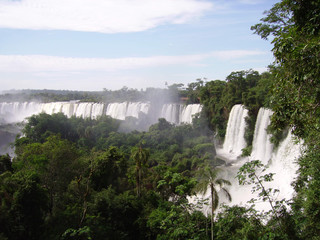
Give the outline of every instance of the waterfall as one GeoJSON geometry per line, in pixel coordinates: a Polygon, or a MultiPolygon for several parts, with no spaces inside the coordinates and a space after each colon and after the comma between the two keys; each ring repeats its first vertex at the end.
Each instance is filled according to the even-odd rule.
{"type": "Polygon", "coordinates": [[[126,115],[126,117],[130,116],[132,117],[139,118],[139,114],[141,113],[148,114],[149,109],[150,105],[149,103],[135,102],[129,102],[128,105],[126,115]]]}
{"type": "Polygon", "coordinates": [[[180,124],[184,123],[191,124],[193,118],[195,114],[200,113],[202,109],[202,105],[198,104],[191,104],[187,105],[177,104],[164,104],[161,111],[160,118],[165,118],[168,122],[176,124],[180,124]]]}
{"type": "Polygon", "coordinates": [[[297,162],[298,158],[302,155],[303,147],[303,142],[301,141],[297,142],[295,138],[289,130],[287,137],[279,144],[279,145],[275,152],[273,152],[272,157],[271,163],[270,167],[268,171],[276,173],[274,177],[274,183],[279,190],[280,190],[279,199],[286,197],[287,198],[293,196],[294,190],[291,184],[293,180],[297,177],[298,164],[297,162]]]}
{"type": "Polygon", "coordinates": [[[98,117],[103,115],[104,111],[104,104],[99,103],[95,103],[92,105],[91,118],[96,119],[98,117]]]}
{"type": "MultiPolygon", "coordinates": [[[[269,148],[270,152],[267,154],[272,157],[269,162],[267,170],[262,174],[274,173],[273,181],[263,183],[264,187],[267,188],[277,189],[280,191],[272,197],[274,200],[279,201],[283,199],[289,200],[293,197],[294,191],[293,187],[291,185],[297,175],[298,166],[297,161],[301,155],[302,143],[296,143],[291,133],[289,132],[286,138],[281,141],[277,149],[273,151],[269,148]]],[[[237,205],[244,206],[249,206],[248,202],[253,198],[258,199],[258,193],[252,193],[252,187],[255,185],[239,185],[238,180],[235,178],[239,169],[245,162],[250,160],[252,157],[245,157],[240,159],[235,163],[229,166],[222,167],[223,171],[221,177],[231,182],[231,186],[227,187],[232,197],[232,201],[228,202],[222,194],[220,198],[221,202],[220,205],[225,204],[229,206],[237,205]]],[[[259,211],[267,211],[272,209],[268,201],[259,201],[255,203],[254,208],[259,211]]]]}
{"type": "Polygon", "coordinates": [[[160,118],[164,118],[165,119],[169,122],[171,123],[178,124],[180,123],[179,119],[181,106],[180,104],[164,104],[162,108],[160,118]]]}
{"type": "Polygon", "coordinates": [[[67,103],[59,103],[62,105],[61,108],[61,112],[67,116],[69,118],[73,116],[75,111],[76,106],[74,106],[76,105],[70,102],[65,102],[67,103]]]}
{"type": "MultiPolygon", "coordinates": [[[[298,165],[296,161],[301,156],[302,142],[297,143],[289,130],[287,137],[280,142],[278,148],[274,149],[273,145],[270,141],[270,136],[267,132],[267,128],[270,123],[270,116],[274,113],[270,110],[265,108],[261,108],[258,114],[254,132],[253,147],[251,156],[247,157],[239,157],[240,151],[245,145],[243,137],[245,126],[244,119],[247,114],[242,105],[235,105],[232,109],[230,113],[225,141],[221,150],[217,153],[229,160],[234,160],[234,157],[238,157],[236,162],[231,165],[222,167],[224,170],[222,177],[230,181],[233,184],[229,187],[229,191],[233,199],[230,204],[222,195],[221,202],[230,205],[248,205],[247,202],[253,198],[257,198],[257,194],[252,194],[252,185],[239,185],[238,181],[235,177],[239,169],[246,161],[253,160],[259,160],[268,167],[265,173],[275,173],[273,181],[264,183],[265,188],[279,189],[280,191],[276,197],[276,200],[289,199],[293,197],[294,190],[291,184],[297,176],[298,165]]],[[[260,202],[255,204],[255,209],[260,210],[270,210],[270,206],[268,202],[260,202]]]]}
{"type": "Polygon", "coordinates": [[[189,104],[191,105],[184,106],[184,107],[181,113],[179,123],[187,123],[191,124],[192,122],[192,120],[195,114],[200,113],[202,109],[202,106],[199,104],[189,104]]]}
{"type": "Polygon", "coordinates": [[[1,122],[6,123],[20,122],[31,115],[39,113],[41,110],[41,105],[37,103],[33,102],[12,102],[6,103],[8,102],[2,102],[4,103],[0,103],[0,116],[1,122]]]}
{"type": "Polygon", "coordinates": [[[106,116],[107,115],[113,118],[121,120],[125,120],[126,117],[133,117],[138,118],[140,113],[142,113],[147,114],[149,109],[149,105],[148,103],[136,102],[123,102],[121,103],[112,103],[108,104],[106,112],[106,116]]]}
{"type": "Polygon", "coordinates": [[[41,112],[43,112],[51,115],[52,114],[61,112],[63,103],[61,102],[53,102],[49,103],[46,103],[42,104],[41,112]]]}
{"type": "Polygon", "coordinates": [[[37,113],[43,112],[48,114],[61,113],[65,114],[69,118],[73,116],[85,118],[90,118],[94,119],[103,114],[104,105],[103,103],[81,102],[72,101],[70,102],[60,102],[42,103],[41,106],[41,110],[37,113]]]}
{"type": "Polygon", "coordinates": [[[259,160],[265,165],[267,165],[269,160],[271,159],[271,157],[273,149],[273,145],[270,141],[270,134],[267,133],[267,127],[269,126],[270,122],[270,118],[273,113],[271,110],[264,108],[260,108],[256,121],[254,134],[252,146],[252,151],[250,159],[255,160],[259,160]]]}
{"type": "Polygon", "coordinates": [[[243,105],[237,104],[239,105],[234,105],[232,109],[231,110],[228,121],[226,134],[224,143],[222,149],[218,149],[218,154],[223,156],[231,160],[234,160],[242,154],[242,149],[246,147],[246,144],[244,136],[246,124],[245,119],[248,115],[248,111],[243,105]]]}
{"type": "Polygon", "coordinates": [[[73,116],[85,118],[96,118],[99,116],[103,115],[104,108],[104,104],[100,103],[94,103],[90,102],[86,103],[77,102],[73,101],[74,102],[54,102],[48,103],[26,102],[9,102],[11,103],[4,102],[0,103],[0,116],[1,122],[8,123],[20,122],[34,114],[38,114],[42,112],[48,114],[61,113],[65,114],[69,118],[73,116]]]}
{"type": "MultiPolygon", "coordinates": [[[[8,103],[4,102],[0,103],[0,120],[7,123],[23,121],[26,117],[43,112],[48,114],[63,113],[69,118],[73,116],[94,119],[105,114],[113,118],[121,120],[125,120],[126,117],[133,117],[139,119],[141,114],[148,115],[150,107],[150,103],[138,102],[129,102],[113,103],[105,104],[101,103],[85,102],[71,101],[69,102],[52,102],[48,103],[26,102],[14,102],[8,103]]],[[[203,107],[199,104],[192,104],[187,106],[180,104],[164,104],[159,115],[160,118],[164,118],[168,121],[175,124],[188,123],[192,123],[192,119],[195,114],[200,112],[203,107]]],[[[155,122],[151,122],[148,124],[152,124],[155,122]]]]}
{"type": "Polygon", "coordinates": [[[91,114],[93,103],[76,103],[75,106],[76,107],[74,111],[74,113],[73,115],[77,117],[87,118],[91,118],[91,114]]]}

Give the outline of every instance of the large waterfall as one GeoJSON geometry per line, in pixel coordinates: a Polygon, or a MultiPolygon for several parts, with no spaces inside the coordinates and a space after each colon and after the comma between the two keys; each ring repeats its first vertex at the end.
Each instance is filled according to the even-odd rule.
{"type": "MultiPolygon", "coordinates": [[[[73,101],[69,102],[54,102],[48,103],[26,102],[12,102],[8,103],[4,102],[0,103],[0,122],[5,123],[22,122],[26,117],[43,112],[48,114],[61,113],[65,114],[68,117],[74,116],[78,117],[95,119],[99,116],[106,115],[116,119],[123,120],[127,117],[133,117],[139,119],[141,114],[148,115],[150,103],[134,102],[108,103],[110,104],[87,102],[81,102],[73,101]]],[[[158,118],[164,118],[168,121],[175,124],[192,123],[193,116],[201,111],[202,106],[198,104],[182,105],[184,104],[164,104],[161,109],[159,109],[158,118]]]]}
{"type": "MultiPolygon", "coordinates": [[[[276,149],[270,141],[270,136],[267,132],[267,128],[270,123],[271,110],[263,108],[259,111],[255,127],[252,154],[248,157],[241,157],[240,147],[245,145],[243,142],[243,131],[244,125],[241,123],[245,114],[243,105],[235,105],[230,113],[226,138],[222,149],[218,151],[218,155],[222,153],[224,158],[235,160],[235,153],[239,153],[237,160],[233,161],[231,166],[224,167],[224,178],[228,179],[233,184],[229,187],[229,191],[233,199],[231,203],[225,202],[226,204],[235,205],[246,205],[247,201],[258,196],[251,193],[252,186],[239,186],[237,179],[235,177],[239,169],[246,161],[253,160],[259,160],[265,165],[269,167],[266,173],[270,172],[275,173],[273,182],[265,183],[265,187],[270,188],[268,187],[281,190],[276,197],[278,201],[284,198],[289,199],[293,197],[293,189],[291,185],[295,178],[298,167],[296,162],[301,154],[302,144],[296,142],[290,131],[284,140],[282,140],[276,149]]],[[[258,202],[255,207],[258,210],[266,210],[270,209],[269,203],[265,202],[258,202]]]]}
{"type": "Polygon", "coordinates": [[[231,110],[229,117],[225,139],[222,149],[218,149],[218,153],[223,156],[231,160],[233,160],[240,156],[242,153],[242,149],[246,147],[246,142],[244,136],[246,124],[245,118],[248,116],[248,110],[242,105],[239,104],[234,106],[231,110]]]}
{"type": "Polygon", "coordinates": [[[269,126],[270,122],[270,118],[273,113],[271,110],[265,108],[261,108],[258,113],[257,120],[255,126],[254,138],[253,139],[252,148],[251,159],[254,160],[256,159],[261,161],[262,163],[266,165],[271,158],[273,147],[272,143],[270,141],[270,137],[271,137],[267,132],[267,127],[269,126]]]}
{"type": "Polygon", "coordinates": [[[38,103],[39,107],[37,114],[38,113],[43,112],[48,114],[61,113],[65,114],[68,117],[74,116],[79,117],[86,118],[90,118],[94,119],[103,114],[104,110],[104,104],[100,103],[84,102],[83,103],[77,102],[54,102],[50,103],[38,103]]]}

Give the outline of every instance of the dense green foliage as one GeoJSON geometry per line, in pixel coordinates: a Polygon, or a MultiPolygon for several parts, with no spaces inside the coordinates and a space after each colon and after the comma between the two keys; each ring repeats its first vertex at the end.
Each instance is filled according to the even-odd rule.
{"type": "MultiPolygon", "coordinates": [[[[0,156],[0,239],[142,239],[210,239],[210,235],[216,239],[320,239],[320,124],[320,82],[319,62],[320,50],[320,6],[317,0],[282,0],[266,13],[266,17],[251,28],[264,39],[272,36],[273,50],[276,61],[269,72],[260,74],[253,70],[233,72],[224,80],[207,81],[200,79],[184,88],[182,84],[175,84],[164,89],[148,89],[140,91],[126,88],[116,91],[105,90],[98,93],[60,92],[54,94],[48,91],[28,93],[29,100],[40,95],[43,101],[72,100],[113,102],[122,101],[152,100],[156,104],[164,104],[160,97],[163,93],[168,97],[165,101],[174,102],[201,103],[204,107],[202,113],[194,119],[193,125],[174,126],[162,118],[145,132],[119,132],[122,122],[105,116],[94,120],[73,117],[69,119],[62,114],[40,114],[29,118],[22,131],[23,135],[15,139],[15,156],[12,160],[9,155],[0,156]],[[270,107],[274,112],[270,129],[276,138],[289,127],[305,144],[304,154],[299,160],[299,171],[294,185],[296,193],[294,198],[289,202],[291,211],[283,201],[274,201],[272,195],[278,190],[267,188],[267,182],[272,180],[273,173],[263,173],[264,168],[259,161],[251,161],[241,167],[238,176],[240,184],[251,184],[258,197],[252,203],[260,200],[269,202],[272,211],[259,213],[251,207],[226,207],[213,218],[218,199],[216,184],[229,183],[216,175],[216,167],[225,163],[217,159],[212,137],[215,133],[220,138],[224,137],[228,117],[231,109],[236,104],[244,104],[249,111],[246,139],[250,147],[257,114],[260,107],[270,107]],[[189,203],[186,199],[194,194],[196,189],[207,190],[207,186],[211,187],[211,215],[206,216],[198,210],[202,203],[189,203]],[[211,220],[212,235],[208,231],[211,220]]],[[[9,93],[3,99],[12,97],[9,93]]],[[[250,155],[250,148],[244,151],[250,155]]]]}
{"type": "Polygon", "coordinates": [[[31,116],[23,131],[24,135],[15,140],[16,155],[12,162],[8,155],[0,157],[0,189],[1,205],[0,230],[2,238],[15,239],[159,239],[206,239],[206,217],[187,202],[187,197],[192,195],[196,184],[195,173],[206,165],[217,165],[214,159],[215,151],[210,134],[206,135],[191,125],[175,126],[161,119],[146,132],[117,133],[121,121],[105,117],[94,120],[73,117],[69,119],[61,114],[42,114],[31,116]],[[185,209],[195,209],[191,213],[185,209]]]}
{"type": "Polygon", "coordinates": [[[319,26],[320,16],[320,6],[318,0],[282,0],[266,13],[266,17],[262,19],[262,22],[252,27],[255,32],[265,39],[271,35],[273,39],[272,42],[274,46],[273,51],[276,61],[276,76],[273,86],[272,96],[274,114],[272,118],[272,125],[273,131],[277,131],[281,130],[288,125],[292,128],[295,135],[303,139],[306,147],[306,151],[299,161],[300,166],[298,179],[295,184],[297,194],[295,198],[293,207],[296,218],[296,225],[298,229],[299,235],[302,239],[319,239],[320,233],[320,208],[319,204],[320,194],[319,189],[320,169],[319,160],[320,152],[319,145],[320,133],[319,129],[320,111],[319,105],[320,99],[319,88],[320,90],[320,62],[320,30],[319,26]]]}

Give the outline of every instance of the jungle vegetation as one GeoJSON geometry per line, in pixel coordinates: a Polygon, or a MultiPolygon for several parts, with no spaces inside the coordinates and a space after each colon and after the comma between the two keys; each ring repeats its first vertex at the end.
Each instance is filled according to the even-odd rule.
{"type": "MultiPolygon", "coordinates": [[[[251,29],[265,40],[271,39],[275,61],[269,66],[269,71],[261,74],[252,70],[233,72],[224,81],[199,79],[185,87],[177,83],[164,90],[152,89],[139,91],[125,88],[113,93],[106,89],[98,94],[77,93],[59,94],[32,92],[33,96],[43,94],[44,101],[70,100],[74,98],[84,101],[102,101],[109,102],[130,96],[126,101],[147,100],[148,93],[165,92],[177,102],[184,98],[187,103],[201,103],[204,107],[200,115],[194,119],[193,125],[176,126],[162,119],[143,132],[134,131],[126,133],[118,131],[121,121],[104,116],[97,119],[68,118],[62,114],[42,114],[31,116],[22,131],[23,135],[15,139],[15,156],[0,155],[0,239],[98,239],[302,239],[320,239],[320,124],[320,70],[320,6],[318,0],[282,0],[266,12],[260,22],[251,29]],[[255,171],[263,167],[258,160],[243,166],[238,174],[239,182],[257,184],[262,199],[268,200],[272,206],[272,211],[260,213],[251,208],[237,206],[226,207],[213,218],[214,213],[206,215],[198,209],[204,204],[210,204],[209,200],[189,203],[188,197],[193,196],[203,181],[198,174],[205,168],[214,173],[224,162],[217,159],[213,142],[213,135],[223,138],[229,113],[234,104],[243,104],[249,109],[247,140],[250,146],[256,116],[260,107],[267,107],[273,110],[270,132],[277,136],[284,130],[289,128],[305,146],[305,151],[298,161],[298,177],[294,183],[295,195],[288,203],[270,201],[270,191],[264,188],[264,182],[272,181],[272,174],[256,177],[255,171]]],[[[9,93],[2,99],[12,97],[9,93]]]]}

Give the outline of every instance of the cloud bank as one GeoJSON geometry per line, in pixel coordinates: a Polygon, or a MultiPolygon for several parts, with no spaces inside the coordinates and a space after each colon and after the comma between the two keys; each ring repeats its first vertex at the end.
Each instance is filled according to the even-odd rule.
{"type": "Polygon", "coordinates": [[[132,32],[144,31],[165,24],[178,24],[185,23],[203,14],[207,11],[213,9],[213,4],[207,0],[66,0],[62,1],[52,0],[22,0],[18,1],[8,0],[0,0],[0,28],[7,28],[45,30],[66,30],[109,33],[132,32]]]}
{"type": "Polygon", "coordinates": [[[230,50],[228,51],[217,51],[204,54],[185,55],[177,56],[162,56],[115,58],[74,58],[39,55],[0,55],[0,72],[75,72],[98,71],[108,72],[121,70],[145,68],[166,66],[175,65],[200,65],[202,60],[213,59],[218,59],[222,61],[227,61],[245,58],[250,56],[263,55],[267,53],[260,51],[236,50],[230,50]]]}

